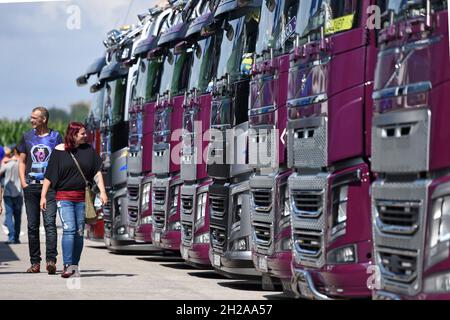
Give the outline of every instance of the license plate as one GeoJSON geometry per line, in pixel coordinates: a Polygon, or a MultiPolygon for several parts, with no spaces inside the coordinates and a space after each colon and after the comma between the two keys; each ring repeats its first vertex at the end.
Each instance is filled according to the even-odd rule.
{"type": "Polygon", "coordinates": [[[213,258],[213,262],[215,266],[220,267],[221,265],[221,259],[220,255],[214,254],[213,258]]]}
{"type": "Polygon", "coordinates": [[[306,283],[307,282],[299,281],[298,287],[299,287],[300,294],[304,297],[309,299],[313,299],[314,297],[314,296],[306,283]]]}
{"type": "Polygon", "coordinates": [[[129,228],[129,238],[133,239],[135,236],[135,229],[133,228],[129,228]]]}
{"type": "Polygon", "coordinates": [[[159,243],[161,240],[161,234],[159,233],[155,233],[154,241],[159,243]]]}
{"type": "Polygon", "coordinates": [[[258,269],[263,272],[268,272],[267,256],[258,256],[257,261],[258,259],[258,269]]]}
{"type": "Polygon", "coordinates": [[[188,249],[187,247],[183,247],[182,250],[182,257],[184,260],[188,260],[188,249]]]}

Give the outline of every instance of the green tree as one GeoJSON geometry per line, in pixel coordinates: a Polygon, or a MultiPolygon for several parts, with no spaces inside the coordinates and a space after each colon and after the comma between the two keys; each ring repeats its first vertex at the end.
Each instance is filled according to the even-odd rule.
{"type": "Polygon", "coordinates": [[[70,105],[70,117],[71,121],[84,122],[88,116],[90,108],[90,103],[81,101],[70,105]]]}
{"type": "Polygon", "coordinates": [[[50,121],[59,122],[69,122],[71,118],[70,114],[65,110],[54,106],[48,109],[50,114],[50,121]]]}

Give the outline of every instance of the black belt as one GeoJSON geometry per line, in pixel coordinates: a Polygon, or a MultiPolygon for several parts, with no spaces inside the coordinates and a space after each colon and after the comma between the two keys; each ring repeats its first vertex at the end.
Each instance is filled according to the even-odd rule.
{"type": "Polygon", "coordinates": [[[30,185],[43,185],[44,181],[42,180],[31,180],[27,183],[30,185]]]}

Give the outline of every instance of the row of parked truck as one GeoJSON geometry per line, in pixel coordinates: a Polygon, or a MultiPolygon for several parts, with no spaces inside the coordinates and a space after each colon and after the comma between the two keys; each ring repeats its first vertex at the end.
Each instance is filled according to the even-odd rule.
{"type": "Polygon", "coordinates": [[[96,78],[91,90],[95,97],[87,122],[92,142],[104,160],[104,173],[110,194],[110,203],[102,209],[103,220],[90,228],[91,237],[101,237],[111,251],[179,251],[186,263],[199,267],[211,267],[228,277],[262,277],[263,288],[270,289],[276,284],[299,297],[315,299],[366,298],[385,299],[450,299],[450,151],[445,149],[450,137],[450,125],[446,125],[445,109],[450,103],[449,1],[434,0],[188,0],[152,8],[140,16],[137,24],[111,31],[105,40],[106,54],[95,62],[77,81],[79,85],[87,84],[90,77],[96,78]]]}

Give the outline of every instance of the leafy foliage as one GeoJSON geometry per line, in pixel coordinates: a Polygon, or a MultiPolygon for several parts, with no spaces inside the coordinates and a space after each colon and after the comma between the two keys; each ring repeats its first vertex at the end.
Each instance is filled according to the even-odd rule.
{"type": "MultiPolygon", "coordinates": [[[[84,122],[88,115],[90,107],[89,103],[81,101],[73,104],[70,107],[70,112],[54,107],[49,108],[50,118],[49,127],[54,130],[58,131],[64,137],[67,126],[70,121],[84,122]]],[[[0,119],[0,145],[5,146],[19,143],[23,133],[31,129],[31,127],[28,120],[5,120],[0,119]]]]}

